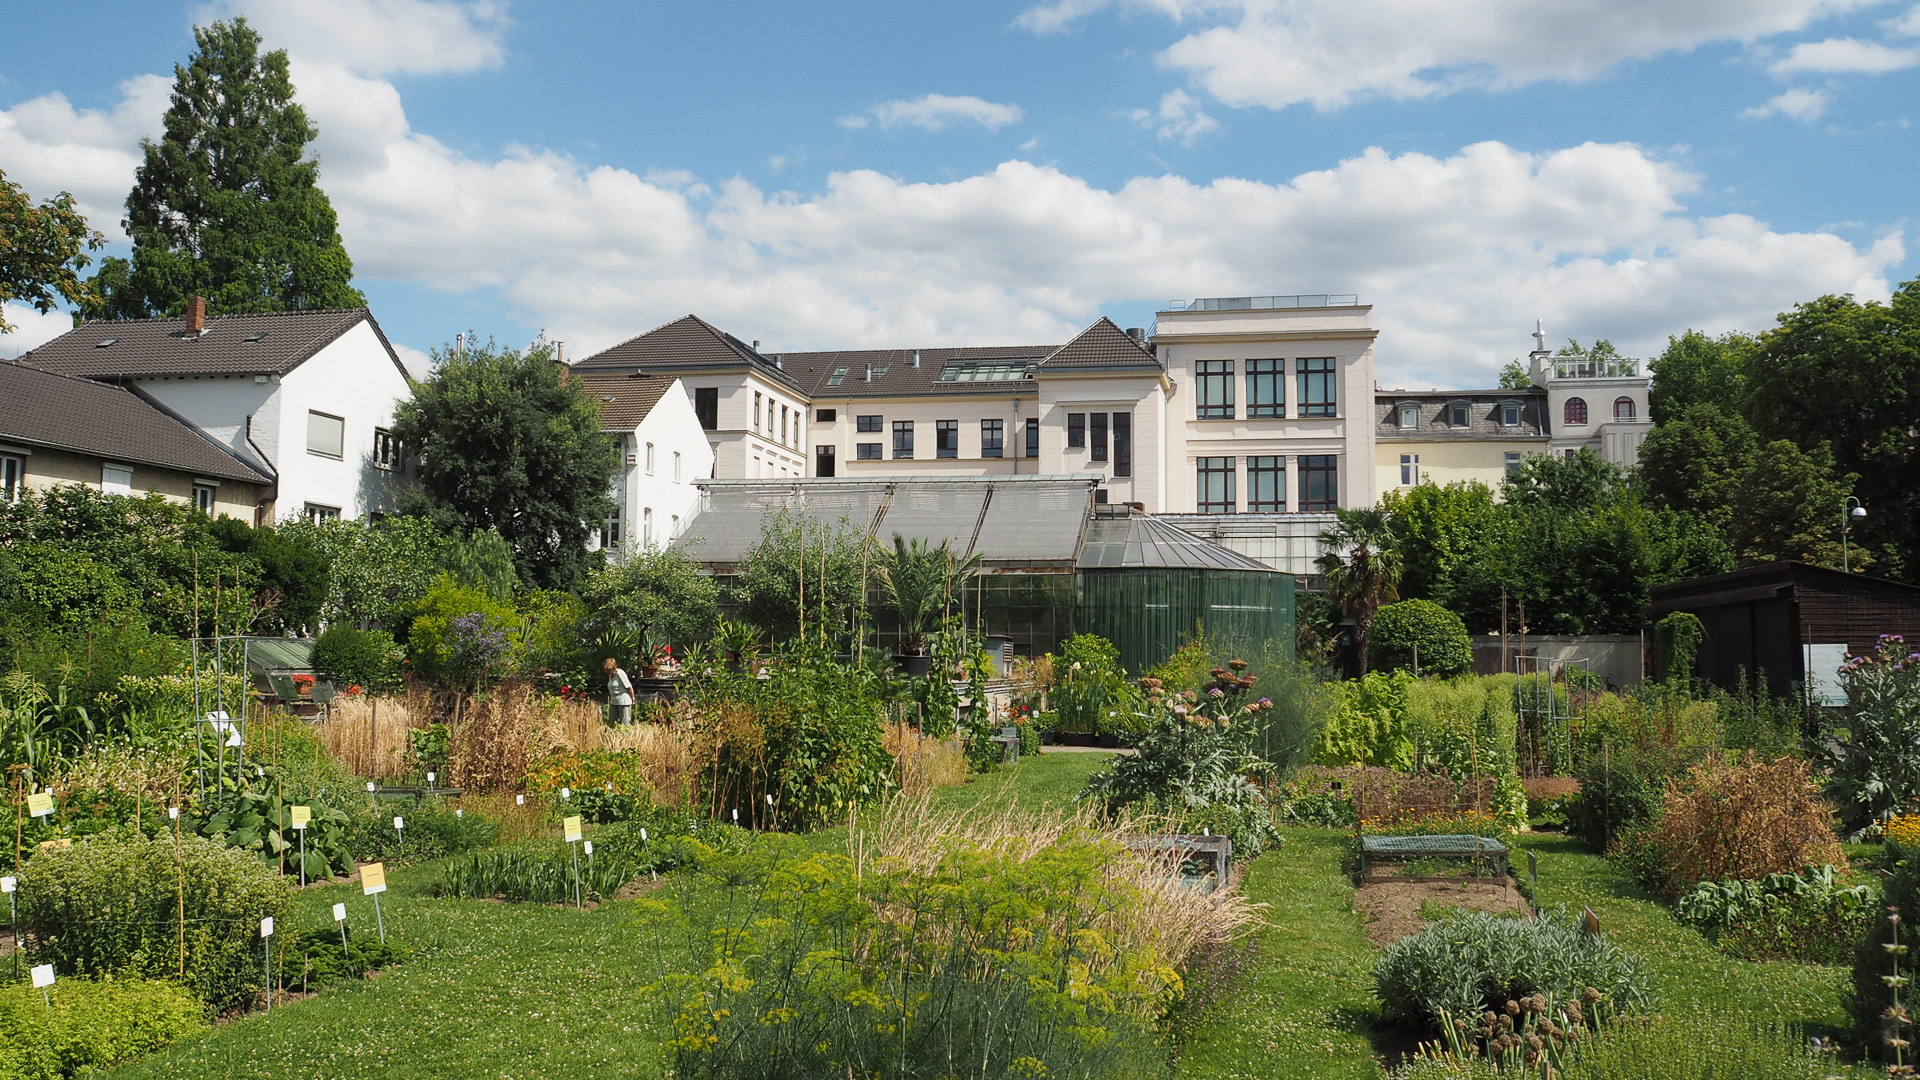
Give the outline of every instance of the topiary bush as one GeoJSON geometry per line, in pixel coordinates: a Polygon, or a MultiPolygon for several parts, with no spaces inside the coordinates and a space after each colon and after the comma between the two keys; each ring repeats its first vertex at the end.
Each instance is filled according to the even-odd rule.
{"type": "Polygon", "coordinates": [[[1433,601],[1414,599],[1385,605],[1375,613],[1368,635],[1368,664],[1374,670],[1413,670],[1417,664],[1419,673],[1447,677],[1471,671],[1473,663],[1471,639],[1463,620],[1457,615],[1433,601]]]}
{"type": "Polygon", "coordinates": [[[286,879],[252,854],[192,835],[181,836],[177,852],[172,837],[145,838],[128,828],[82,840],[70,848],[37,854],[19,873],[20,917],[34,963],[52,963],[60,974],[179,980],[212,1009],[219,1010],[261,989],[260,918],[283,916],[291,891],[286,879]],[[181,972],[180,887],[184,880],[184,976],[181,972]]]}
{"type": "Polygon", "coordinates": [[[0,1080],[63,1080],[67,1077],[86,1076],[156,1051],[206,1027],[203,1005],[185,989],[172,983],[123,978],[100,981],[63,977],[45,994],[24,982],[0,989],[0,1080]]]}
{"type": "Polygon", "coordinates": [[[1386,947],[1374,968],[1374,987],[1387,1018],[1437,1031],[1444,1017],[1471,1019],[1537,993],[1559,1003],[1584,997],[1611,1012],[1633,1014],[1645,1010],[1651,1001],[1651,977],[1643,961],[1612,944],[1603,933],[1588,933],[1562,911],[1527,919],[1506,918],[1482,912],[1460,912],[1386,947]]]}

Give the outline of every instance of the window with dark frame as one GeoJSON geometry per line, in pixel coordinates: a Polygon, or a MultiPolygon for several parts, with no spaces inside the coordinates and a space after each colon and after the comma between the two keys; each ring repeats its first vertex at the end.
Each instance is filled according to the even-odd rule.
{"type": "Polygon", "coordinates": [[[826,423],[837,421],[837,409],[819,409],[817,412],[817,422],[826,423]]]}
{"type": "Polygon", "coordinates": [[[936,425],[936,458],[949,459],[958,457],[958,420],[937,420],[936,425]]]}
{"type": "Polygon", "coordinates": [[[1040,427],[1038,418],[1029,418],[1025,421],[1026,439],[1026,457],[1031,458],[1038,458],[1040,451],[1040,427]]]}
{"type": "Polygon", "coordinates": [[[404,469],[404,456],[402,446],[390,430],[376,427],[374,436],[373,463],[376,468],[389,471],[400,471],[404,469]]]}
{"type": "Polygon", "coordinates": [[[981,458],[1003,458],[1005,420],[997,419],[983,419],[981,423],[981,458]]]}
{"type": "Polygon", "coordinates": [[[718,429],[718,387],[694,388],[693,394],[696,416],[703,430],[711,431],[718,429]]]}
{"type": "Polygon", "coordinates": [[[1298,458],[1299,481],[1301,492],[1299,508],[1300,512],[1329,512],[1339,509],[1338,486],[1338,458],[1334,455],[1303,455],[1298,458]]]}
{"type": "Polygon", "coordinates": [[[1420,480],[1419,456],[1415,454],[1401,454],[1400,459],[1400,485],[1404,487],[1418,486],[1420,480]]]}
{"type": "Polygon", "coordinates": [[[1112,414],[1112,429],[1114,476],[1119,477],[1130,477],[1132,472],[1133,452],[1131,433],[1131,413],[1117,412],[1112,414]]]}
{"type": "Polygon", "coordinates": [[[1092,413],[1091,418],[1090,461],[1101,462],[1108,460],[1108,423],[1109,417],[1107,413],[1092,413]]]}
{"type": "MultiPolygon", "coordinates": [[[[762,393],[755,391],[753,398],[754,431],[762,431],[761,420],[761,410],[763,398],[762,393]]],[[[769,414],[771,407],[769,404],[769,414]]]]}
{"type": "Polygon", "coordinates": [[[858,415],[856,422],[857,431],[861,433],[879,433],[885,430],[883,416],[879,415],[858,415]]]}
{"type": "Polygon", "coordinates": [[[1251,359],[1246,362],[1247,405],[1246,414],[1248,418],[1285,418],[1284,359],[1251,359]]]}
{"type": "Polygon", "coordinates": [[[835,470],[836,448],[832,445],[821,445],[816,447],[815,475],[819,477],[835,477],[835,470]]]}
{"type": "Polygon", "coordinates": [[[1451,403],[1449,407],[1449,427],[1464,428],[1470,426],[1470,406],[1464,403],[1451,403]]]}
{"type": "Polygon", "coordinates": [[[192,490],[193,504],[196,510],[209,516],[214,515],[217,487],[207,484],[195,483],[192,490]]]}
{"type": "Polygon", "coordinates": [[[1298,394],[1300,402],[1298,415],[1302,417],[1333,417],[1337,415],[1337,393],[1334,358],[1305,358],[1297,361],[1298,394]]]}
{"type": "Polygon", "coordinates": [[[856,448],[856,460],[881,460],[883,456],[883,447],[882,443],[857,443],[856,448]]]}
{"type": "Polygon", "coordinates": [[[1086,442],[1085,437],[1086,417],[1085,413],[1068,413],[1067,418],[1067,448],[1084,448],[1086,442]]]}
{"type": "Polygon", "coordinates": [[[1628,397],[1621,397],[1616,399],[1613,409],[1613,418],[1617,421],[1632,421],[1636,419],[1636,406],[1634,400],[1628,397]]]}
{"type": "Polygon", "coordinates": [[[893,426],[893,457],[897,459],[911,459],[914,455],[914,421],[894,421],[893,426]]]}
{"type": "Polygon", "coordinates": [[[1500,422],[1502,427],[1518,427],[1521,422],[1521,406],[1516,403],[1502,403],[1500,407],[1500,422]]]}
{"type": "Polygon", "coordinates": [[[1200,361],[1195,364],[1197,386],[1196,405],[1198,419],[1230,419],[1234,418],[1233,361],[1200,361]]]}
{"type": "Polygon", "coordinates": [[[1564,424],[1575,426],[1585,426],[1588,422],[1588,412],[1587,403],[1580,397],[1571,397],[1564,402],[1563,411],[1564,424]]]}
{"type": "Polygon", "coordinates": [[[1197,469],[1196,510],[1202,514],[1230,514],[1236,512],[1235,483],[1235,459],[1231,457],[1201,457],[1196,459],[1197,469]]]}
{"type": "Polygon", "coordinates": [[[1505,474],[1510,475],[1520,470],[1522,463],[1522,454],[1518,452],[1505,452],[1503,461],[1505,474]]]}
{"type": "Polygon", "coordinates": [[[1286,511],[1286,481],[1285,460],[1284,456],[1249,456],[1247,460],[1248,490],[1248,513],[1280,513],[1286,511]]]}

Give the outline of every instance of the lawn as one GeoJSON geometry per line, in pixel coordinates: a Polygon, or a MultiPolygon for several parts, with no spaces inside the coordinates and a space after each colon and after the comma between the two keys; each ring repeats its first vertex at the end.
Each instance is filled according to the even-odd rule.
{"type": "MultiPolygon", "coordinates": [[[[122,1077],[566,1077],[660,1077],[656,1032],[638,994],[653,974],[621,903],[582,913],[554,907],[440,899],[426,895],[440,869],[433,864],[393,872],[383,901],[388,927],[423,953],[373,979],[236,1021],[113,1074],[122,1077]]],[[[1377,1031],[1369,977],[1375,953],[1353,908],[1353,886],[1339,871],[1344,836],[1336,829],[1287,829],[1282,846],[1250,863],[1243,887],[1251,899],[1266,904],[1265,925],[1238,948],[1238,968],[1209,1003],[1176,1017],[1180,1076],[1194,1078],[1377,1078],[1379,1045],[1404,1045],[1404,1037],[1377,1031]]],[[[1727,960],[1606,862],[1563,837],[1536,835],[1518,841],[1539,856],[1543,903],[1593,909],[1607,932],[1653,965],[1665,1007],[1707,1006],[1756,1017],[1780,1017],[1808,1025],[1812,1034],[1842,1023],[1843,969],[1727,960]]],[[[1032,806],[1065,804],[1110,755],[1057,752],[940,793],[941,804],[956,807],[1012,800],[1032,806]]],[[[357,933],[373,933],[373,905],[352,886],[325,886],[300,893],[286,927],[331,929],[330,906],[344,899],[357,933]]],[[[844,829],[809,836],[806,846],[834,850],[844,843],[844,829]]]]}

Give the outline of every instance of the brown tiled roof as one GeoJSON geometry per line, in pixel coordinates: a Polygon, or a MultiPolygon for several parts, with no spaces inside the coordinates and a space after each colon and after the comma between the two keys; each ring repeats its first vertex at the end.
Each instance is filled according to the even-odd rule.
{"type": "Polygon", "coordinates": [[[187,335],[185,318],[88,322],[24,354],[19,360],[47,371],[88,378],[123,379],[147,377],[232,374],[286,374],[364,320],[370,324],[396,366],[404,373],[404,367],[367,308],[212,316],[198,337],[187,335]]]}
{"type": "Polygon", "coordinates": [[[919,396],[929,394],[1033,393],[1035,385],[1031,379],[941,382],[940,377],[949,364],[977,361],[1035,364],[1054,347],[1041,345],[960,348],[848,350],[778,354],[785,369],[816,398],[919,396]],[[845,372],[839,385],[828,385],[833,373],[844,366],[845,372]],[[873,375],[870,381],[866,378],[868,365],[872,365],[873,375]]]}
{"type": "Polygon", "coordinates": [[[575,377],[583,389],[599,403],[603,427],[607,430],[631,431],[643,421],[676,381],[671,377],[651,376],[641,372],[627,373],[600,371],[596,372],[576,372],[575,377]]]}
{"type": "Polygon", "coordinates": [[[770,360],[742,341],[693,315],[689,314],[581,360],[573,365],[576,371],[634,369],[673,372],[751,368],[804,394],[805,388],[770,360]]]}
{"type": "Polygon", "coordinates": [[[271,483],[272,477],[248,465],[202,436],[199,432],[126,389],[104,383],[52,373],[14,362],[0,362],[0,440],[79,452],[137,464],[156,465],[212,477],[255,483],[271,483]]]}
{"type": "Polygon", "coordinates": [[[1050,353],[1040,365],[1042,371],[1071,370],[1161,370],[1162,366],[1151,349],[1137,342],[1109,318],[1103,316],[1069,342],[1050,353]]]}
{"type": "Polygon", "coordinates": [[[1551,433],[1546,421],[1546,392],[1538,387],[1523,390],[1505,389],[1411,391],[1378,389],[1374,393],[1376,416],[1376,437],[1383,440],[1412,439],[1424,441],[1455,439],[1463,441],[1544,438],[1551,433]],[[1498,424],[1499,404],[1507,401],[1521,404],[1520,426],[1509,428],[1498,424]],[[1448,421],[1448,405],[1461,402],[1468,405],[1468,426],[1455,428],[1448,421]],[[1412,430],[1399,426],[1399,409],[1404,403],[1419,408],[1418,424],[1412,430]]]}

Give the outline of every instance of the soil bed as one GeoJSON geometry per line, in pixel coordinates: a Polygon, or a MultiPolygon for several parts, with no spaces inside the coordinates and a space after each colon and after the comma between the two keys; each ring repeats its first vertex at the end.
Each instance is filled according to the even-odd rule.
{"type": "Polygon", "coordinates": [[[1527,914],[1532,910],[1510,877],[1504,881],[1384,880],[1361,885],[1355,892],[1355,907],[1365,921],[1365,932],[1370,943],[1379,949],[1423,928],[1422,908],[1428,901],[1437,906],[1484,911],[1499,914],[1527,914]]]}

